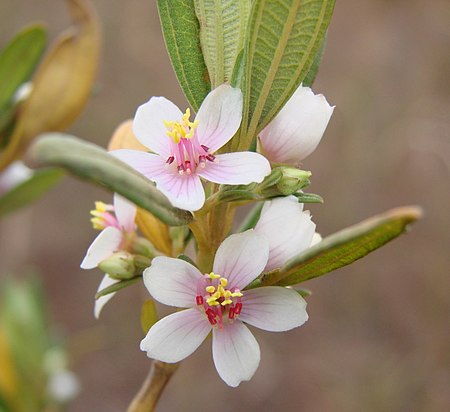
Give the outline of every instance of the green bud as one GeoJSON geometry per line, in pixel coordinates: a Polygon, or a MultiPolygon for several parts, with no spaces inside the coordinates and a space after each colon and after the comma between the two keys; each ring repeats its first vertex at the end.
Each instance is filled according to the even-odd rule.
{"type": "Polygon", "coordinates": [[[154,247],[151,242],[147,239],[143,237],[136,237],[133,241],[131,248],[131,251],[136,254],[151,258],[155,256],[155,251],[154,247]]]}
{"type": "Polygon", "coordinates": [[[310,184],[309,177],[311,176],[311,172],[297,169],[292,167],[280,167],[283,176],[276,185],[277,189],[278,189],[280,194],[287,196],[292,194],[309,185],[310,184]]]}
{"type": "Polygon", "coordinates": [[[110,276],[111,278],[119,280],[129,279],[135,276],[135,269],[134,256],[126,251],[121,251],[115,253],[108,258],[102,261],[98,264],[98,268],[110,276]]]}
{"type": "Polygon", "coordinates": [[[134,263],[136,268],[136,272],[139,272],[134,274],[140,274],[147,268],[151,265],[151,259],[145,256],[139,255],[135,255],[134,258],[134,263]]]}
{"type": "Polygon", "coordinates": [[[269,175],[265,177],[263,181],[257,185],[257,187],[253,190],[256,192],[261,192],[277,184],[283,176],[282,170],[281,166],[273,169],[269,175]]]}

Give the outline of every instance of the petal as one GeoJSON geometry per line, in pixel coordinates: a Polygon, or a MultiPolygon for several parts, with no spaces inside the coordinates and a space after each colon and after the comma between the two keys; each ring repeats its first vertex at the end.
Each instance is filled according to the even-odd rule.
{"type": "Polygon", "coordinates": [[[152,97],[148,102],[138,107],[136,114],[133,121],[133,132],[141,143],[152,151],[166,158],[170,156],[170,149],[167,131],[164,121],[180,121],[183,114],[177,106],[167,99],[163,97],[152,97]]]}
{"type": "Polygon", "coordinates": [[[242,113],[243,99],[241,90],[224,84],[216,88],[207,95],[198,111],[196,118],[199,122],[197,130],[197,135],[200,143],[207,146],[211,152],[214,152],[224,145],[231,139],[238,129],[240,125],[242,117],[242,113]]]}
{"type": "Polygon", "coordinates": [[[316,232],[315,232],[312,239],[310,247],[311,246],[313,246],[321,242],[322,241],[322,237],[320,233],[316,232]]]}
{"type": "Polygon", "coordinates": [[[143,276],[145,286],[154,299],[166,305],[185,308],[196,306],[197,282],[202,276],[198,269],[183,260],[161,256],[153,259],[151,266],[144,271],[143,276]]]}
{"type": "Polygon", "coordinates": [[[292,164],[296,165],[314,151],[319,143],[331,117],[334,107],[330,106],[323,95],[316,95],[307,87],[300,86],[279,113],[261,133],[259,136],[262,147],[262,152],[271,162],[292,164]]]}
{"type": "Polygon", "coordinates": [[[33,171],[26,166],[22,161],[15,161],[0,173],[0,194],[5,193],[29,178],[33,175],[33,171]]]}
{"type": "Polygon", "coordinates": [[[239,319],[244,322],[264,330],[275,332],[286,331],[294,328],[300,326],[308,320],[308,316],[306,310],[306,302],[295,290],[281,287],[270,286],[257,288],[245,291],[242,298],[242,310],[239,319]]]}
{"type": "MultiPolygon", "coordinates": [[[[116,292],[106,295],[99,297],[101,298],[96,299],[94,307],[94,316],[98,319],[102,310],[104,306],[116,293],[116,292]]],[[[98,292],[114,284],[119,282],[119,280],[115,280],[111,278],[107,275],[105,275],[102,280],[97,290],[97,292],[98,292]]]]}
{"type": "Polygon", "coordinates": [[[213,329],[213,357],[216,368],[221,378],[230,386],[235,387],[239,385],[241,381],[247,381],[251,379],[259,365],[260,359],[260,350],[257,341],[247,327],[238,320],[230,324],[224,325],[223,329],[213,329]]]}
{"type": "Polygon", "coordinates": [[[146,351],[148,357],[159,360],[164,362],[173,363],[179,362],[194,352],[200,345],[210,332],[211,326],[204,315],[197,308],[192,308],[177,312],[172,314],[162,319],[152,326],[146,337],[142,340],[140,346],[141,350],[146,351]]]}
{"type": "Polygon", "coordinates": [[[266,237],[269,243],[269,257],[265,271],[270,271],[280,267],[299,253],[310,247],[315,230],[316,225],[311,221],[311,217],[308,211],[303,212],[303,204],[299,204],[294,196],[290,196],[285,198],[277,198],[273,200],[265,202],[260,218],[255,228],[255,232],[266,237]]]}
{"type": "Polygon", "coordinates": [[[123,239],[122,231],[112,226],[109,226],[103,230],[94,240],[87,252],[80,266],[83,269],[91,269],[96,267],[98,263],[110,256],[116,251],[118,250],[123,239]]]}
{"type": "Polygon", "coordinates": [[[199,177],[197,174],[187,175],[180,175],[176,172],[166,171],[167,172],[155,178],[157,188],[169,199],[173,206],[186,210],[195,211],[201,208],[205,201],[205,193],[199,177]]]}
{"type": "Polygon", "coordinates": [[[232,287],[242,289],[260,275],[266,265],[269,253],[268,243],[265,237],[258,235],[252,229],[242,233],[232,235],[225,239],[218,249],[215,258],[213,268],[214,272],[228,279],[228,284],[232,287]]]}
{"type": "Polygon", "coordinates": [[[114,211],[118,221],[121,227],[127,232],[131,232],[135,230],[135,224],[136,210],[137,210],[136,206],[125,198],[115,193],[114,196],[114,211]]]}
{"type": "Polygon", "coordinates": [[[167,172],[166,167],[166,160],[162,157],[158,155],[129,149],[122,149],[109,152],[112,155],[128,165],[152,181],[156,177],[167,172]]]}
{"type": "Polygon", "coordinates": [[[197,173],[204,178],[215,183],[224,184],[248,184],[254,182],[261,182],[271,171],[270,164],[266,158],[258,153],[248,152],[238,152],[216,155],[214,162],[207,162],[204,169],[198,169],[197,173]]]}

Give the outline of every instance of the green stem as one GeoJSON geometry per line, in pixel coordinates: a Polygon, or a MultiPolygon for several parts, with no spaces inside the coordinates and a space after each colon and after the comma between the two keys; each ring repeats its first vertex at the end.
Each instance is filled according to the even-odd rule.
{"type": "Polygon", "coordinates": [[[151,412],[155,411],[157,403],[164,389],[175,371],[176,371],[180,363],[170,364],[159,361],[153,361],[150,371],[138,393],[132,401],[127,410],[127,412],[151,412]]]}

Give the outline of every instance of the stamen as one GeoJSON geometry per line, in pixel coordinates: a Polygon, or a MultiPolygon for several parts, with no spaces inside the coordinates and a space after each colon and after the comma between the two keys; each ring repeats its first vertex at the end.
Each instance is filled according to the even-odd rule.
{"type": "Polygon", "coordinates": [[[196,297],[196,302],[198,306],[203,305],[203,297],[199,295],[197,296],[196,297]]]}

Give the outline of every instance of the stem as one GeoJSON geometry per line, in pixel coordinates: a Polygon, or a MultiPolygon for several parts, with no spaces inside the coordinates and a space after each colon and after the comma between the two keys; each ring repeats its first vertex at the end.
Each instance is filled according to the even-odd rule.
{"type": "Polygon", "coordinates": [[[173,374],[177,369],[180,363],[170,364],[159,361],[153,361],[151,368],[148,375],[142,385],[139,391],[128,407],[127,412],[153,412],[163,391],[173,374]]]}

